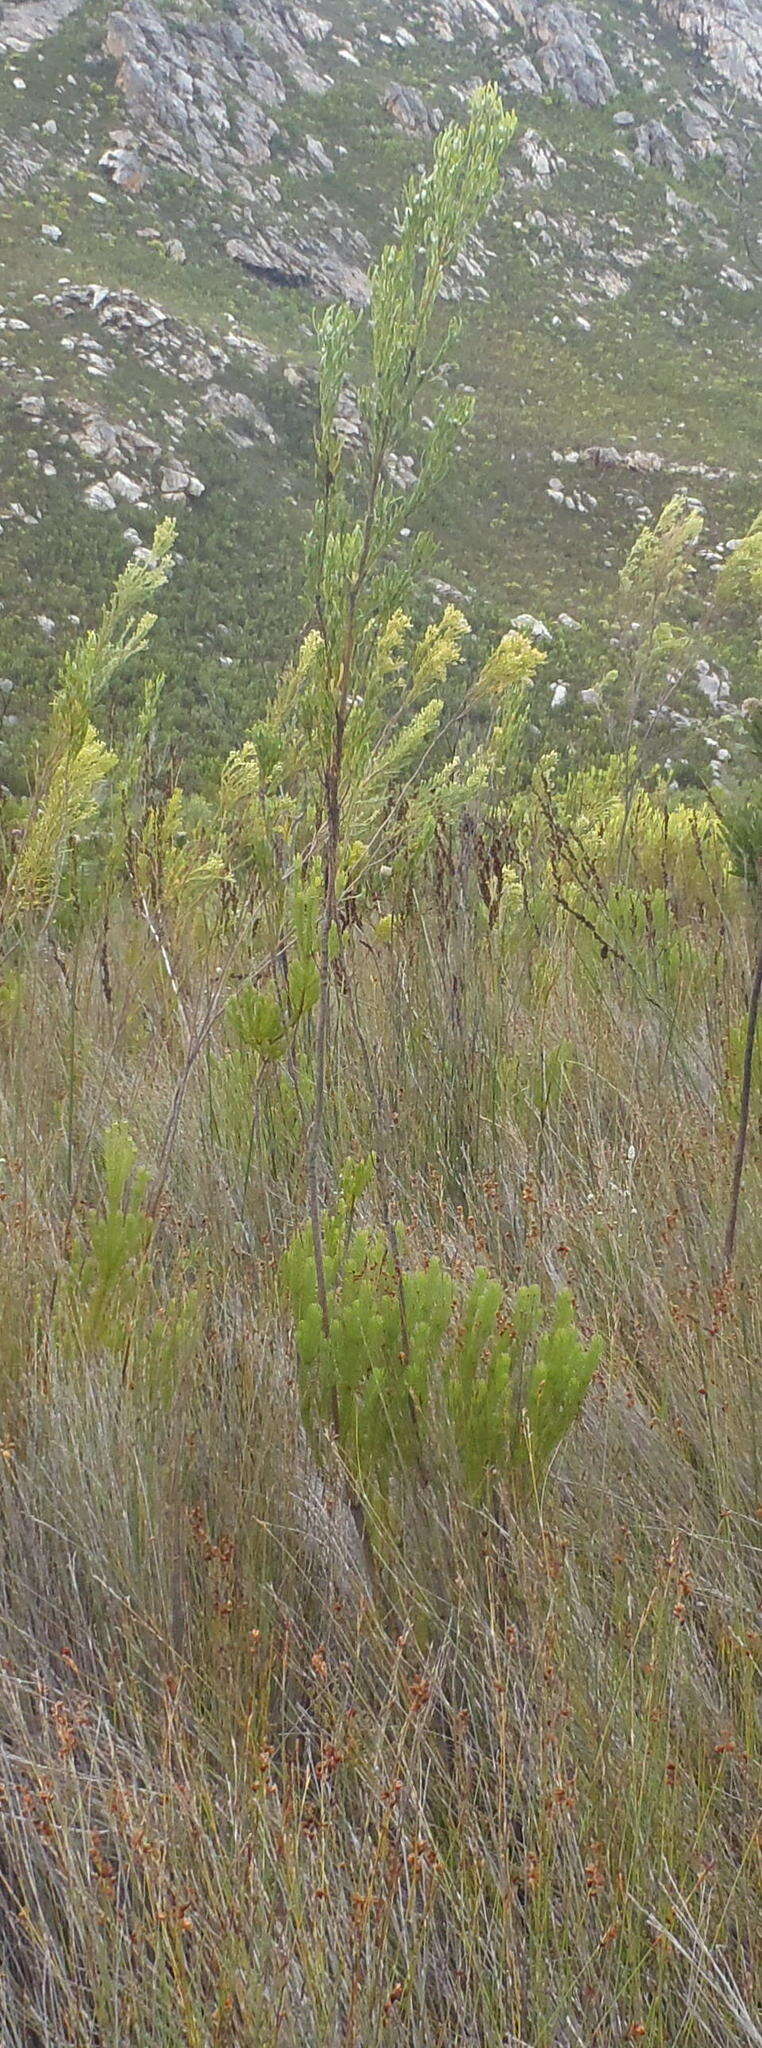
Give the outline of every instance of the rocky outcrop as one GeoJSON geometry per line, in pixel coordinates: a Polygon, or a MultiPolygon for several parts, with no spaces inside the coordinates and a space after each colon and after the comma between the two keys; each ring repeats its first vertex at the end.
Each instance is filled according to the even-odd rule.
{"type": "Polygon", "coordinates": [[[81,5],[81,0],[17,0],[17,4],[4,5],[0,19],[0,54],[20,54],[56,31],[64,20],[81,5]]]}
{"type": "Polygon", "coordinates": [[[514,90],[534,92],[544,89],[557,90],[576,104],[591,107],[603,105],[616,94],[616,83],[585,13],[570,0],[496,0],[446,0],[434,0],[430,9],[431,25],[446,41],[475,28],[488,42],[499,45],[516,26],[523,30],[532,50],[520,53],[505,49],[505,77],[514,90]]]}
{"type": "Polygon", "coordinates": [[[586,16],[576,6],[557,0],[548,0],[548,4],[539,6],[534,13],[531,28],[541,47],[537,62],[549,86],[577,104],[592,107],[603,105],[616,94],[616,85],[611,71],[594,37],[586,16]]]}
{"type": "MultiPolygon", "coordinates": [[[[432,0],[428,10],[432,28],[447,42],[470,32],[497,46],[517,25],[524,33],[528,48],[523,52],[506,51],[506,80],[514,91],[536,91],[533,77],[540,76],[547,88],[560,91],[575,104],[592,107],[604,104],[616,94],[616,81],[586,12],[569,0],[484,0],[432,0]]],[[[707,61],[737,90],[756,100],[762,97],[762,7],[759,0],[654,0],[656,15],[672,27],[703,61],[707,61]]]]}
{"type": "Polygon", "coordinates": [[[687,43],[737,90],[752,98],[762,98],[762,8],[757,0],[656,0],[656,12],[661,19],[675,28],[687,43]]]}
{"type": "Polygon", "coordinates": [[[502,77],[509,92],[542,96],[544,89],[543,81],[534,63],[525,54],[515,54],[507,58],[502,68],[502,77]]]}
{"type": "Polygon", "coordinates": [[[436,134],[442,125],[442,116],[438,109],[430,109],[420,92],[412,87],[392,83],[383,94],[382,104],[397,126],[407,133],[426,136],[436,134]]]}
{"type": "Polygon", "coordinates": [[[533,181],[546,189],[549,186],[553,177],[566,168],[566,160],[555,151],[550,143],[544,140],[532,128],[527,128],[521,136],[518,146],[518,151],[523,163],[527,166],[533,181]]]}
{"type": "Polygon", "coordinates": [[[367,275],[360,267],[350,263],[337,251],[323,244],[287,242],[274,230],[267,229],[251,235],[247,240],[237,237],[228,238],[225,252],[253,276],[263,282],[285,287],[305,289],[318,299],[345,298],[350,304],[360,307],[368,303],[369,291],[367,275]]]}
{"type": "Polygon", "coordinates": [[[137,151],[131,144],[130,138],[122,136],[120,132],[112,137],[113,146],[103,153],[99,159],[99,168],[104,171],[112,183],[131,194],[136,194],[142,190],[145,180],[144,168],[137,151]]]}
{"type": "Polygon", "coordinates": [[[251,55],[251,63],[241,63],[241,51],[226,38],[226,26],[189,25],[161,14],[145,0],[128,0],[128,6],[109,18],[105,48],[118,64],[117,80],[130,121],[152,152],[186,171],[199,169],[209,182],[217,183],[220,161],[257,164],[268,158],[271,137],[277,132],[270,113],[284,96],[278,74],[251,55]],[[227,94],[240,96],[239,134],[234,136],[227,94]]]}
{"type": "Polygon", "coordinates": [[[231,438],[239,445],[250,445],[254,438],[265,440],[272,446],[277,446],[278,437],[262,408],[243,392],[225,390],[213,383],[205,394],[205,418],[214,424],[225,426],[231,438]]]}
{"type": "Polygon", "coordinates": [[[724,468],[712,467],[702,462],[688,464],[669,460],[657,452],[637,449],[622,452],[614,445],[593,444],[580,450],[570,450],[563,459],[569,464],[582,463],[602,471],[622,469],[637,475],[655,475],[666,471],[673,476],[720,481],[732,480],[733,472],[724,468]]]}
{"type": "Polygon", "coordinates": [[[685,176],[686,166],[685,157],[671,130],[660,120],[653,120],[634,129],[635,159],[644,165],[667,170],[675,179],[682,180],[685,176]]]}
{"type": "Polygon", "coordinates": [[[704,116],[693,110],[684,109],[681,117],[683,130],[692,155],[701,160],[718,153],[719,145],[712,126],[704,116]]]}
{"type": "MultiPolygon", "coordinates": [[[[221,345],[188,323],[170,319],[164,308],[128,290],[109,290],[102,286],[67,286],[50,301],[52,311],[68,320],[84,312],[95,313],[99,329],[104,330],[112,342],[123,345],[135,356],[163,375],[168,374],[181,385],[211,385],[230,364],[230,355],[221,345]]],[[[259,344],[249,343],[241,336],[240,341],[256,368],[263,371],[271,367],[274,360],[259,344]]],[[[100,345],[91,334],[81,344],[90,352],[100,345]]],[[[239,339],[232,330],[227,337],[229,348],[239,347],[239,339]]]]}
{"type": "Polygon", "coordinates": [[[102,413],[89,407],[83,402],[71,399],[70,409],[77,423],[72,431],[72,438],[82,453],[90,460],[116,464],[120,458],[152,464],[160,454],[160,443],[128,423],[113,423],[102,413]]]}
{"type": "Polygon", "coordinates": [[[194,499],[203,495],[205,487],[199,478],[192,473],[181,461],[174,459],[162,468],[160,474],[160,490],[162,498],[169,502],[180,502],[188,498],[194,499]]]}
{"type": "Polygon", "coordinates": [[[208,20],[159,9],[148,0],[125,0],[125,5],[109,17],[104,48],[117,64],[117,81],[132,128],[150,153],[188,174],[199,174],[211,187],[219,187],[226,175],[267,163],[278,128],[273,115],[287,96],[282,72],[270,60],[273,55],[298,89],[321,92],[329,82],[317,73],[308,53],[310,45],[324,36],[330,26],[322,18],[297,7],[285,9],[267,0],[240,0],[235,13],[208,20]]]}

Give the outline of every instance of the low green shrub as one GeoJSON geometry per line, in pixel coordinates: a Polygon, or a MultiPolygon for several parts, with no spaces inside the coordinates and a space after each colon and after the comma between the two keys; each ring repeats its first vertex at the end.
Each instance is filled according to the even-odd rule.
{"type": "Polygon", "coordinates": [[[462,1288],[435,1257],[417,1268],[397,1270],[386,1235],[371,1226],[355,1226],[355,1205],[368,1183],[373,1167],[367,1162],[344,1169],[341,1199],[323,1225],[327,1319],[321,1310],[311,1230],[307,1226],[293,1238],[280,1266],[284,1296],[295,1318],[302,1416],[313,1442],[327,1429],[335,1438],[353,1476],[371,1491],[387,1494],[394,1474],[407,1467],[427,1469],[442,1417],[469,1494],[478,1499],[510,1473],[540,1478],[576,1417],[603,1351],[600,1338],[586,1343],[575,1324],[572,1297],[565,1291],[547,1308],[537,1286],[522,1287],[510,1303],[500,1283],[483,1268],[462,1288]]]}

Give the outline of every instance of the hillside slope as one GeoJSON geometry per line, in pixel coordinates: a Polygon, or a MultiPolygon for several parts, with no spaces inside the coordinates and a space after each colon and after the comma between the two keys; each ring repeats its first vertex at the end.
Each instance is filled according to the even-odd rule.
{"type": "Polygon", "coordinates": [[[754,153],[762,127],[762,9],[756,0],[640,6],[629,0],[585,12],[556,0],[415,0],[412,6],[321,0],[321,12],[259,0],[168,6],[153,0],[18,0],[0,9],[0,388],[3,428],[0,462],[0,673],[12,681],[19,740],[48,687],[72,621],[90,617],[130,548],[144,544],[162,507],[179,516],[181,561],[159,637],[168,734],[182,758],[219,755],[244,728],[299,622],[300,530],[310,497],[315,309],[337,294],[363,303],[369,264],[389,231],[403,178],[425,160],[440,122],[461,114],[475,80],[495,76],[520,116],[500,201],[455,283],[464,321],[460,358],[478,401],[462,469],[434,509],[445,577],[467,596],[474,621],[494,631],[525,606],[550,619],[601,606],[637,524],[681,483],[706,507],[706,549],[738,530],[759,501],[760,176],[754,153]]]}

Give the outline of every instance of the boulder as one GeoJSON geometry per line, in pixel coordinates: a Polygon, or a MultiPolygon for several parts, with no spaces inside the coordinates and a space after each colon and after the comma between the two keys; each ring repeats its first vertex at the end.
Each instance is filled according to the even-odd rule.
{"type": "Polygon", "coordinates": [[[145,182],[144,171],[135,148],[113,147],[103,153],[99,159],[99,166],[115,186],[132,194],[136,194],[141,191],[145,182]]]}
{"type": "Polygon", "coordinates": [[[179,501],[189,497],[197,498],[203,495],[206,486],[196,477],[178,460],[172,460],[160,470],[160,488],[162,497],[171,501],[179,501]]]}
{"type": "Polygon", "coordinates": [[[391,83],[382,96],[382,105],[391,116],[397,126],[407,133],[427,136],[435,134],[442,125],[442,118],[438,109],[429,109],[421,93],[413,87],[391,83]]]}
{"type": "Polygon", "coordinates": [[[118,470],[109,476],[108,484],[112,495],[134,504],[140,503],[143,497],[142,487],[122,471],[118,470]]]}
{"type": "Polygon", "coordinates": [[[86,414],[80,428],[74,430],[72,437],[83,454],[94,460],[103,459],[111,461],[119,455],[119,439],[116,428],[103,416],[98,414],[86,414]]]}
{"type": "Polygon", "coordinates": [[[247,439],[253,434],[274,446],[278,444],[278,437],[264,411],[245,393],[237,391],[230,392],[222,389],[217,384],[210,384],[205,395],[205,416],[216,424],[224,424],[230,421],[239,422],[247,431],[247,439]]]}
{"type": "Polygon", "coordinates": [[[676,179],[681,180],[685,177],[686,169],[685,157],[670,129],[657,118],[636,127],[634,132],[636,160],[644,165],[666,170],[676,179]]]}
{"type": "Polygon", "coordinates": [[[547,626],[542,620],[528,613],[521,613],[513,617],[510,622],[512,628],[523,633],[528,637],[534,639],[539,645],[550,645],[552,641],[552,636],[547,626]]]}
{"type": "Polygon", "coordinates": [[[116,501],[111,491],[101,482],[95,482],[86,488],[84,495],[85,502],[91,509],[102,510],[114,510],[116,506],[116,501]]]}
{"type": "Polygon", "coordinates": [[[701,658],[695,662],[696,686],[715,712],[722,704],[726,703],[730,696],[730,678],[726,668],[714,669],[706,659],[701,658]]]}
{"type": "Polygon", "coordinates": [[[682,115],[682,125],[693,154],[701,160],[718,152],[718,145],[709,122],[702,116],[690,110],[685,110],[682,115]]]}

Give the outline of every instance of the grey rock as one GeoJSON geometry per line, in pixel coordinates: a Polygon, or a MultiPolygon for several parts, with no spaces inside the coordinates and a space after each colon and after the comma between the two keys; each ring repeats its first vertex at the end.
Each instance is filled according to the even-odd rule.
{"type": "Polygon", "coordinates": [[[502,66],[502,75],[507,87],[516,92],[542,96],[545,88],[539,72],[534,64],[527,55],[521,53],[510,56],[502,66]]]}
{"type": "Polygon", "coordinates": [[[97,414],[86,415],[80,430],[75,430],[72,437],[85,455],[95,460],[104,458],[111,461],[119,453],[119,440],[116,430],[106,418],[97,414]]]}
{"type": "Polygon", "coordinates": [[[637,474],[649,474],[658,473],[664,466],[663,458],[656,452],[637,450],[621,453],[614,445],[604,446],[593,444],[582,450],[580,459],[600,470],[623,468],[637,474]]]}
{"type": "Polygon", "coordinates": [[[305,149],[308,158],[315,168],[330,174],[334,169],[334,162],[318,138],[308,135],[305,138],[305,149]]]}
{"type": "Polygon", "coordinates": [[[534,182],[544,188],[549,186],[553,177],[566,168],[566,160],[557,153],[549,142],[542,138],[532,128],[527,128],[519,139],[518,152],[523,162],[528,168],[534,182]]]}
{"type": "Polygon", "coordinates": [[[173,261],[181,265],[185,263],[186,259],[186,251],[182,241],[178,238],[171,238],[166,245],[166,254],[173,261]]]}
{"type": "Polygon", "coordinates": [[[238,237],[228,238],[225,252],[258,279],[276,285],[306,289],[319,299],[344,298],[360,308],[369,302],[369,287],[367,275],[359,266],[348,263],[337,251],[323,244],[286,242],[273,230],[268,229],[245,241],[238,237]]]}
{"type": "Polygon", "coordinates": [[[442,118],[438,109],[430,109],[420,92],[414,88],[399,84],[391,84],[382,95],[382,105],[391,116],[397,126],[408,134],[434,135],[442,125],[442,118]]]}
{"type": "Polygon", "coordinates": [[[693,154],[701,160],[718,152],[718,145],[711,126],[707,120],[695,112],[685,110],[682,115],[682,125],[693,154]]]}
{"type": "Polygon", "coordinates": [[[178,11],[161,11],[148,0],[129,0],[108,19],[105,48],[117,65],[117,80],[132,126],[149,153],[218,190],[237,172],[243,190],[246,170],[268,162],[278,130],[272,113],[285,99],[284,75],[261,52],[271,54],[301,91],[321,92],[330,83],[315,70],[308,53],[311,44],[322,39],[329,25],[319,16],[296,6],[282,7],[277,0],[237,0],[236,18],[194,15],[186,18],[178,11]]]}
{"type": "Polygon", "coordinates": [[[16,4],[5,5],[0,22],[0,54],[21,54],[56,31],[65,19],[81,5],[81,0],[16,0],[16,4]]]}
{"type": "Polygon", "coordinates": [[[733,87],[754,100],[762,96],[762,11],[757,0],[656,0],[656,10],[661,19],[675,28],[688,45],[707,56],[718,73],[731,83],[733,87]]]}
{"type": "Polygon", "coordinates": [[[390,481],[396,489],[406,491],[413,488],[419,480],[412,456],[408,455],[398,455],[394,451],[390,451],[385,463],[386,473],[390,481]]]}
{"type": "Polygon", "coordinates": [[[698,659],[695,666],[697,688],[709,703],[712,709],[716,711],[722,703],[726,703],[730,696],[730,679],[727,671],[723,666],[716,670],[704,659],[698,659]]]}
{"type": "Polygon", "coordinates": [[[96,482],[86,488],[84,495],[86,504],[92,509],[99,510],[114,510],[116,506],[116,501],[110,490],[101,482],[96,482]]]}
{"type": "Polygon", "coordinates": [[[229,392],[212,383],[205,393],[205,416],[216,424],[224,424],[233,420],[245,428],[248,441],[253,436],[266,440],[273,446],[278,445],[278,437],[264,411],[245,393],[237,391],[229,392]]]}
{"type": "Polygon", "coordinates": [[[635,158],[644,165],[667,170],[676,179],[681,180],[685,177],[686,169],[685,157],[670,129],[661,120],[653,120],[635,128],[635,158]]]}
{"type": "Polygon", "coordinates": [[[511,626],[542,645],[550,645],[552,641],[552,636],[546,624],[540,619],[529,613],[520,613],[511,619],[511,626]]]}
{"type": "Polygon", "coordinates": [[[588,21],[581,9],[563,0],[549,0],[535,9],[532,26],[534,34],[541,46],[538,65],[549,85],[577,104],[591,107],[603,105],[616,94],[616,85],[610,69],[594,37],[588,21]]]}
{"type": "Polygon", "coordinates": [[[733,266],[723,265],[720,274],[720,281],[731,289],[744,293],[754,292],[758,287],[753,279],[733,266]]]}
{"type": "Polygon", "coordinates": [[[129,193],[136,194],[142,190],[145,182],[145,174],[137,151],[130,147],[112,147],[103,153],[99,159],[99,168],[103,170],[113,184],[129,193]]]}
{"type": "Polygon", "coordinates": [[[168,500],[177,501],[188,497],[197,498],[204,494],[205,487],[202,482],[178,461],[172,461],[162,468],[160,474],[160,487],[162,496],[168,500]]]}
{"type": "Polygon", "coordinates": [[[40,232],[43,239],[53,244],[59,243],[63,237],[63,231],[57,224],[51,223],[43,223],[40,232]]]}
{"type": "Polygon", "coordinates": [[[625,129],[635,126],[635,117],[631,112],[625,111],[619,111],[613,115],[613,126],[619,129],[625,129]]]}
{"type": "Polygon", "coordinates": [[[744,176],[743,160],[738,145],[731,139],[723,141],[720,147],[726,176],[732,181],[741,184],[744,176]]]}
{"type": "Polygon", "coordinates": [[[110,491],[114,496],[134,504],[140,503],[143,497],[142,487],[122,471],[118,470],[109,476],[108,483],[110,491]]]}

